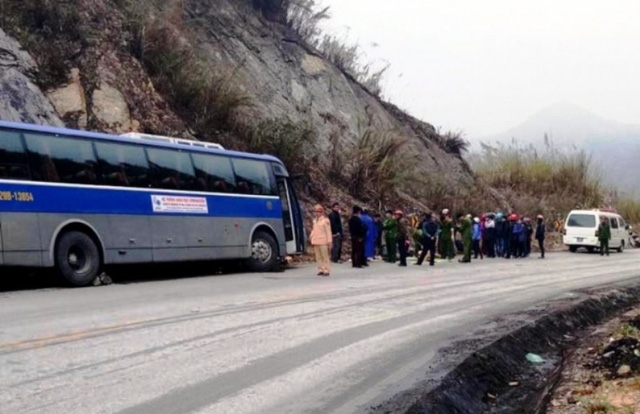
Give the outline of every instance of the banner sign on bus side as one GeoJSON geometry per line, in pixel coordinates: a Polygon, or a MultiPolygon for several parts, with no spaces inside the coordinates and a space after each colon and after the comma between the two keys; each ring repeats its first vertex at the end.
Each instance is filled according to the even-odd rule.
{"type": "Polygon", "coordinates": [[[203,197],[190,197],[180,196],[158,195],[151,195],[151,199],[154,213],[177,213],[200,214],[208,214],[208,208],[207,199],[203,197]]]}

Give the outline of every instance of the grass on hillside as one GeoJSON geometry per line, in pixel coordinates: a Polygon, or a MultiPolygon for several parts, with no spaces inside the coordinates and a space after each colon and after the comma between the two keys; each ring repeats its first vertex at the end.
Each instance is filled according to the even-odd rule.
{"type": "Polygon", "coordinates": [[[529,206],[520,206],[533,212],[551,208],[565,213],[576,208],[596,208],[602,205],[604,198],[604,187],[595,170],[590,156],[583,151],[563,153],[548,146],[544,152],[538,152],[532,147],[524,147],[513,143],[509,145],[501,145],[494,147],[484,145],[482,153],[471,157],[470,161],[480,178],[493,187],[506,192],[530,197],[529,206]]]}

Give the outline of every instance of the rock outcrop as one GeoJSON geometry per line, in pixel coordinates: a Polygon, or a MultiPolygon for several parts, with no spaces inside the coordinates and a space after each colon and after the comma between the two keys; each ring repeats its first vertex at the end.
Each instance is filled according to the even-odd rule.
{"type": "Polygon", "coordinates": [[[447,186],[471,186],[474,180],[467,165],[458,156],[446,152],[438,142],[436,129],[431,125],[413,118],[392,105],[383,102],[341,71],[334,65],[300,42],[290,30],[280,23],[269,21],[258,13],[249,13],[234,0],[218,0],[214,1],[194,0],[188,2],[187,17],[197,39],[194,43],[199,48],[199,55],[207,60],[211,66],[225,68],[227,72],[234,73],[241,85],[254,99],[254,105],[243,110],[249,119],[287,117],[295,121],[312,124],[319,137],[319,152],[326,152],[330,145],[330,137],[334,134],[339,134],[343,143],[353,143],[361,134],[364,127],[371,126],[378,129],[400,131],[412,144],[412,152],[417,153],[419,158],[419,168],[424,172],[437,173],[447,186]]]}
{"type": "Polygon", "coordinates": [[[119,133],[131,131],[131,118],[129,109],[126,101],[122,93],[117,89],[103,82],[98,88],[93,91],[92,98],[92,112],[98,122],[105,124],[108,129],[119,133]]]}
{"type": "Polygon", "coordinates": [[[49,100],[35,84],[32,79],[38,69],[34,60],[27,52],[23,50],[18,42],[0,29],[0,119],[6,121],[23,122],[46,125],[64,126],[63,122],[59,119],[49,100]]]}
{"type": "MultiPolygon", "coordinates": [[[[166,87],[167,77],[158,77],[145,59],[146,31],[154,22],[170,26],[180,41],[190,45],[190,52],[216,75],[222,74],[251,99],[251,104],[236,109],[238,122],[252,123],[267,119],[287,118],[295,123],[311,127],[316,137],[316,159],[329,162],[327,154],[333,153],[337,141],[342,149],[354,145],[368,127],[407,139],[406,153],[417,158],[416,175],[442,189],[448,203],[481,187],[466,163],[459,155],[446,151],[438,133],[432,125],[418,120],[374,95],[298,38],[286,24],[277,2],[264,2],[249,0],[189,0],[151,7],[149,2],[133,2],[144,11],[132,16],[124,3],[111,0],[80,0],[59,5],[51,3],[50,7],[73,8],[73,24],[79,34],[68,40],[66,49],[59,52],[69,73],[68,80],[46,92],[54,107],[34,84],[30,75],[37,70],[34,62],[15,41],[2,34],[0,41],[2,73],[0,77],[0,119],[61,125],[60,117],[67,126],[117,133],[140,130],[144,132],[187,137],[193,132],[189,128],[189,112],[174,91],[166,87]]],[[[6,29],[11,33],[23,33],[25,28],[13,26],[6,29]]],[[[213,136],[235,133],[227,130],[216,130],[213,125],[213,136]]],[[[38,61],[48,62],[52,57],[37,54],[38,61]]],[[[484,188],[481,193],[495,200],[494,194],[484,188]]],[[[47,33],[38,33],[41,41],[47,42],[47,33]]],[[[412,187],[400,189],[403,194],[412,193],[412,187]]],[[[442,199],[438,191],[429,193],[442,199]]]]}
{"type": "Polygon", "coordinates": [[[88,120],[87,117],[87,106],[84,88],[81,82],[79,69],[75,68],[71,70],[69,78],[69,83],[60,87],[47,92],[47,96],[55,108],[59,116],[64,120],[67,125],[82,129],[86,129],[88,120]]]}

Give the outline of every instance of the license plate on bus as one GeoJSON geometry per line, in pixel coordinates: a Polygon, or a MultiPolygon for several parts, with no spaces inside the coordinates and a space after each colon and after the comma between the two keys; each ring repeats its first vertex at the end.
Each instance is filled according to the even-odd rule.
{"type": "Polygon", "coordinates": [[[577,238],[577,240],[576,238],[577,242],[583,242],[584,240],[584,238],[577,238]]]}

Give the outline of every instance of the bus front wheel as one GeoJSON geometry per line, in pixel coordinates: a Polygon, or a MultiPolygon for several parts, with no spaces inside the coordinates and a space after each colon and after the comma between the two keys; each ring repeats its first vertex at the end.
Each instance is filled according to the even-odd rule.
{"type": "Polygon", "coordinates": [[[248,267],[255,272],[267,272],[275,269],[278,263],[278,247],[276,241],[270,234],[261,231],[257,231],[254,235],[251,246],[251,256],[248,262],[248,267]]]}
{"type": "Polygon", "coordinates": [[[86,286],[92,283],[99,274],[100,268],[100,254],[98,248],[92,238],[83,232],[71,231],[63,234],[59,239],[55,251],[55,257],[56,269],[59,275],[64,281],[73,286],[78,287],[86,286]]]}

